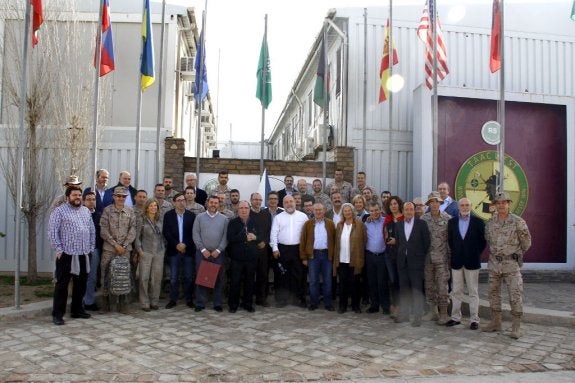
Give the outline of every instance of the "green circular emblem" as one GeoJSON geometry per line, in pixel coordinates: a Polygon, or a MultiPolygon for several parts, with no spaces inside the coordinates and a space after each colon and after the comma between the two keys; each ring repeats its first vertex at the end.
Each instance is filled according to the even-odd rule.
{"type": "MultiPolygon", "coordinates": [[[[484,219],[489,219],[491,216],[491,201],[497,191],[497,180],[499,173],[499,165],[497,152],[489,150],[477,153],[468,158],[462,165],[459,170],[456,178],[455,187],[455,199],[466,197],[471,201],[472,209],[476,215],[484,219]]],[[[527,205],[529,192],[526,174],[518,162],[506,154],[505,159],[504,190],[510,195],[512,201],[510,209],[514,214],[521,215],[525,210],[527,205]]]]}
{"type": "Polygon", "coordinates": [[[487,144],[492,145],[498,145],[500,142],[500,137],[501,125],[496,121],[488,121],[482,126],[481,133],[483,139],[487,144]]]}

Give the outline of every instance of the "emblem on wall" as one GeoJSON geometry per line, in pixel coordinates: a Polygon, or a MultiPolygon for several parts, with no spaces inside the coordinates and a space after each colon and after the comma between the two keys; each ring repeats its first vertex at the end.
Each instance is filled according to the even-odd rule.
{"type": "MultiPolygon", "coordinates": [[[[474,213],[485,220],[491,218],[491,201],[494,197],[497,191],[497,181],[499,174],[499,167],[498,156],[496,151],[489,150],[476,153],[467,159],[460,168],[457,175],[455,185],[455,198],[459,199],[463,197],[470,199],[474,213]]],[[[521,215],[525,210],[527,205],[529,192],[528,183],[526,175],[520,164],[507,154],[505,157],[504,186],[505,192],[509,193],[512,200],[510,208],[514,214],[521,215]]]]}

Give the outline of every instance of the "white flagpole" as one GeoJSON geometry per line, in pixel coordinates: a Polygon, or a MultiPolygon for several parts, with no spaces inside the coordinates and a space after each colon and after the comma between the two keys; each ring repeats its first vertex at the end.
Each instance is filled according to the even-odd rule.
{"type": "Polygon", "coordinates": [[[93,115],[92,138],[92,168],[93,182],[92,191],[96,192],[96,179],[95,175],[97,170],[97,155],[98,151],[97,144],[97,129],[99,117],[99,85],[101,62],[102,24],[104,0],[100,0],[98,23],[96,37],[96,59],[94,85],[94,98],[93,115]]]}
{"type": "Polygon", "coordinates": [[[200,33],[200,44],[201,48],[200,55],[200,63],[199,78],[195,78],[198,83],[198,101],[197,105],[198,109],[198,117],[196,137],[196,170],[197,184],[199,188],[200,182],[200,168],[201,134],[201,123],[203,104],[202,98],[203,88],[203,78],[205,54],[205,45],[206,23],[207,4],[207,0],[206,0],[205,5],[205,9],[202,14],[202,29],[200,33]]]}
{"type": "MultiPolygon", "coordinates": [[[[388,101],[389,102],[388,109],[388,130],[389,132],[388,137],[387,148],[388,152],[387,173],[387,185],[386,189],[391,191],[391,164],[392,154],[391,156],[392,145],[393,115],[393,92],[389,89],[388,96],[389,94],[388,101]]],[[[388,63],[389,71],[389,79],[391,79],[393,74],[393,13],[392,0],[389,0],[389,43],[388,41],[389,51],[388,63]]],[[[388,84],[384,84],[385,87],[388,84]]]]}
{"type": "Polygon", "coordinates": [[[433,85],[432,108],[432,134],[433,156],[432,188],[436,188],[438,181],[438,146],[438,96],[437,87],[438,83],[437,78],[437,28],[438,24],[437,19],[437,5],[435,0],[429,0],[433,2],[433,9],[431,17],[433,18],[433,22],[431,23],[433,43],[433,85]]]}
{"type": "Polygon", "coordinates": [[[30,14],[31,6],[29,1],[26,1],[26,6],[24,27],[23,42],[22,65],[23,70],[20,89],[19,127],[19,140],[17,158],[16,198],[15,215],[15,256],[16,260],[14,288],[15,286],[15,308],[20,310],[20,264],[21,258],[20,254],[21,244],[21,220],[23,193],[23,185],[24,181],[23,168],[23,163],[25,140],[25,129],[24,125],[26,108],[26,93],[28,85],[28,56],[30,21],[30,14]]]}
{"type": "Polygon", "coordinates": [[[362,157],[361,170],[366,172],[366,157],[367,127],[366,128],[367,121],[367,8],[364,8],[364,43],[363,58],[364,62],[363,69],[363,92],[362,125],[362,157]]]}
{"type": "Polygon", "coordinates": [[[157,108],[157,121],[156,144],[156,160],[155,179],[157,183],[160,179],[161,167],[160,144],[161,146],[160,140],[161,130],[163,123],[162,103],[163,101],[163,75],[164,53],[164,47],[165,43],[164,39],[165,29],[165,22],[166,0],[162,0],[162,15],[161,38],[160,53],[159,76],[157,108]]]}
{"type": "MultiPolygon", "coordinates": [[[[328,24],[326,20],[324,20],[323,29],[323,41],[321,49],[323,49],[324,69],[323,106],[323,115],[324,129],[323,133],[324,137],[322,149],[323,151],[322,172],[323,180],[323,185],[326,185],[327,169],[327,139],[328,141],[329,107],[328,92],[329,86],[328,82],[329,78],[328,73],[329,68],[328,67],[327,50],[328,52],[327,30],[328,24]]],[[[320,58],[321,60],[321,53],[320,58]]]]}
{"type": "Polygon", "coordinates": [[[264,149],[265,127],[265,106],[267,98],[267,84],[268,72],[267,41],[267,19],[268,15],[266,13],[265,17],[264,38],[265,45],[263,51],[263,63],[261,83],[262,84],[261,121],[261,131],[260,154],[260,171],[261,179],[264,175],[264,149]]]}
{"type": "MultiPolygon", "coordinates": [[[[135,174],[134,172],[134,184],[136,188],[139,188],[140,152],[141,148],[141,119],[142,97],[143,90],[142,89],[142,78],[143,76],[140,69],[140,73],[138,85],[137,110],[136,133],[135,174]]],[[[142,13],[142,23],[145,23],[146,0],[143,0],[142,13]]],[[[142,38],[141,59],[141,63],[143,59],[144,49],[146,43],[142,38]]],[[[146,39],[150,38],[150,31],[146,31],[146,39]]],[[[151,18],[151,15],[147,15],[147,16],[151,18]]]]}
{"type": "Polygon", "coordinates": [[[500,58],[501,62],[500,71],[500,90],[499,111],[500,133],[499,156],[499,172],[498,187],[500,192],[504,192],[505,150],[505,98],[504,53],[504,0],[500,0],[500,32],[499,36],[500,40],[500,58]]]}

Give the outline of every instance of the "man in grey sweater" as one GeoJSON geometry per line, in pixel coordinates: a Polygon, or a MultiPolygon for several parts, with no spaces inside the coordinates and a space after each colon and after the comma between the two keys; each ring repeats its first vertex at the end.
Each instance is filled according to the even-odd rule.
{"type": "MultiPolygon", "coordinates": [[[[196,270],[199,270],[201,261],[204,260],[221,265],[224,263],[224,252],[227,245],[227,228],[228,222],[227,218],[218,211],[219,200],[217,196],[210,196],[207,202],[207,211],[198,215],[194,222],[193,231],[193,238],[196,248],[196,270]]],[[[222,270],[220,270],[214,289],[214,310],[218,312],[222,312],[222,270]]],[[[207,288],[196,284],[196,293],[195,312],[202,311],[205,307],[205,299],[207,288]]]]}

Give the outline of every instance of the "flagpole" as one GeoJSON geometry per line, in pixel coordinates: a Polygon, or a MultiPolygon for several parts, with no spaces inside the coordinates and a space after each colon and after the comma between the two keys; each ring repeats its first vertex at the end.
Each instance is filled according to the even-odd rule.
{"type": "Polygon", "coordinates": [[[23,196],[23,185],[24,181],[23,168],[23,163],[25,140],[25,129],[24,125],[26,108],[26,93],[28,85],[28,51],[29,43],[30,15],[31,5],[29,1],[26,1],[26,5],[23,40],[22,66],[23,70],[20,88],[19,131],[19,140],[17,158],[16,195],[15,218],[15,255],[16,261],[14,286],[15,290],[14,299],[15,297],[15,308],[20,310],[20,275],[21,259],[20,255],[21,241],[21,219],[23,196]]]}
{"type": "MultiPolygon", "coordinates": [[[[140,160],[141,138],[141,119],[142,97],[142,81],[143,75],[141,69],[140,72],[138,87],[137,108],[136,135],[136,145],[135,164],[134,185],[139,189],[139,178],[140,160]]],[[[142,23],[146,23],[145,17],[146,7],[146,0],[143,0],[142,19],[142,23]]],[[[146,41],[142,40],[141,57],[141,62],[144,58],[144,52],[146,41]]],[[[146,39],[150,39],[150,34],[151,32],[147,30],[146,33],[146,39]]],[[[147,15],[147,17],[151,17],[151,15],[147,15]]]]}
{"type": "Polygon", "coordinates": [[[362,120],[363,124],[362,131],[362,166],[361,170],[366,172],[366,143],[367,139],[366,136],[367,131],[366,127],[367,119],[367,58],[367,8],[364,8],[364,48],[363,57],[364,61],[363,70],[363,101],[362,120]]]}
{"type": "Polygon", "coordinates": [[[430,0],[430,3],[433,2],[433,8],[431,17],[433,18],[433,22],[431,23],[433,43],[433,85],[432,108],[432,134],[433,156],[432,188],[436,188],[438,183],[438,146],[438,96],[437,87],[438,83],[437,78],[437,24],[438,26],[437,17],[437,5],[434,0],[430,0]]]}
{"type": "MultiPolygon", "coordinates": [[[[321,49],[323,49],[324,69],[323,99],[323,115],[324,129],[323,133],[324,137],[322,150],[323,150],[322,174],[323,176],[323,185],[326,185],[327,167],[327,151],[328,129],[329,119],[328,112],[329,104],[328,95],[329,83],[328,85],[329,77],[328,73],[329,69],[327,63],[328,63],[327,56],[327,22],[328,21],[324,20],[323,29],[323,43],[321,49]]],[[[320,59],[322,57],[320,53],[320,59]]]]}
{"type": "Polygon", "coordinates": [[[93,126],[92,127],[92,168],[93,182],[92,191],[95,192],[97,187],[95,174],[97,170],[97,129],[99,117],[99,84],[101,64],[101,52],[102,34],[103,16],[104,0],[100,0],[99,16],[96,37],[96,60],[95,65],[94,88],[93,126]]]}
{"type": "Polygon", "coordinates": [[[166,0],[162,0],[162,15],[161,38],[160,53],[159,76],[158,92],[157,107],[157,120],[156,143],[156,160],[155,179],[156,181],[160,180],[161,165],[160,144],[160,138],[163,119],[162,111],[163,91],[163,74],[164,52],[164,46],[165,22],[166,0]]]}
{"type": "Polygon", "coordinates": [[[199,80],[197,77],[195,81],[199,82],[198,91],[198,101],[197,105],[198,109],[198,117],[196,137],[196,169],[197,183],[199,186],[200,180],[200,157],[201,123],[203,99],[202,100],[203,86],[203,73],[204,69],[205,49],[206,20],[207,6],[207,0],[206,0],[205,5],[205,9],[202,13],[202,29],[200,35],[200,45],[201,49],[199,53],[200,55],[200,61],[199,80]]]}
{"type": "Polygon", "coordinates": [[[504,0],[500,0],[500,32],[499,36],[500,42],[500,90],[499,111],[500,133],[499,156],[499,170],[498,187],[500,192],[504,192],[505,149],[505,92],[504,59],[504,0]]]}
{"type": "MultiPolygon", "coordinates": [[[[387,190],[391,190],[391,166],[390,166],[392,157],[391,152],[392,148],[392,144],[393,116],[393,92],[389,89],[388,96],[389,107],[388,114],[388,130],[389,132],[388,137],[387,148],[388,152],[387,175],[387,190]]],[[[391,79],[393,75],[393,25],[392,0],[389,0],[389,39],[388,44],[389,48],[388,50],[389,54],[388,54],[389,79],[391,79]]],[[[384,84],[385,86],[388,84],[384,84]]]]}
{"type": "Polygon", "coordinates": [[[268,15],[265,13],[264,40],[265,44],[263,48],[263,66],[261,76],[262,91],[261,112],[261,131],[260,154],[260,174],[263,178],[264,164],[264,148],[265,126],[265,108],[267,100],[267,80],[268,72],[267,41],[267,21],[268,15]]]}

